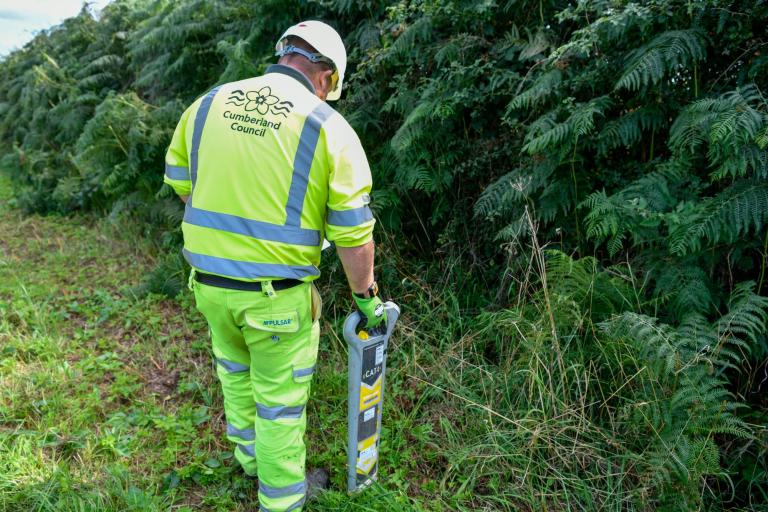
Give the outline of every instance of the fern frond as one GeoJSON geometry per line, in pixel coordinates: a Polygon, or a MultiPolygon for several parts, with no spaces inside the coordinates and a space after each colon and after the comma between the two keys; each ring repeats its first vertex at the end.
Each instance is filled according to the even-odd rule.
{"type": "Polygon", "coordinates": [[[718,348],[729,344],[733,344],[738,346],[747,353],[751,352],[753,346],[759,342],[759,338],[765,334],[768,323],[768,297],[764,297],[754,293],[754,282],[745,282],[737,285],[731,295],[729,303],[729,311],[717,321],[714,327],[718,338],[718,348]]]}
{"type": "Polygon", "coordinates": [[[657,105],[649,105],[629,112],[619,118],[606,123],[598,136],[598,151],[604,155],[617,147],[630,147],[640,141],[644,132],[651,131],[657,131],[666,125],[666,119],[662,110],[657,105]]]}
{"type": "Polygon", "coordinates": [[[714,98],[706,98],[695,102],[684,109],[673,123],[670,134],[670,142],[673,149],[678,153],[694,154],[701,145],[708,144],[707,158],[716,171],[711,176],[717,180],[730,176],[734,177],[745,176],[751,171],[761,178],[768,176],[768,153],[761,142],[764,131],[768,128],[768,104],[754,84],[750,84],[714,98]]]}
{"type": "Polygon", "coordinates": [[[407,26],[397,38],[392,45],[392,56],[401,56],[405,55],[411,51],[417,42],[424,43],[430,40],[430,36],[434,33],[431,16],[423,16],[418,18],[415,22],[407,26]]]}
{"type": "Polygon", "coordinates": [[[613,101],[609,96],[605,95],[593,99],[588,102],[581,104],[576,104],[567,122],[569,123],[574,134],[578,137],[584,136],[592,132],[595,126],[595,116],[601,116],[612,105],[613,101]]]}
{"type": "Polygon", "coordinates": [[[532,155],[543,151],[554,146],[560,145],[571,137],[572,133],[572,126],[566,122],[560,123],[553,123],[544,131],[538,135],[530,138],[523,146],[522,151],[532,155]]]}
{"type": "Polygon", "coordinates": [[[527,197],[531,181],[531,177],[521,173],[518,168],[506,174],[487,187],[482,193],[475,205],[474,211],[476,216],[481,216],[485,218],[489,218],[503,213],[511,202],[519,201],[527,197]]]}
{"type": "Polygon", "coordinates": [[[427,135],[426,130],[424,130],[424,124],[433,115],[433,109],[431,104],[427,102],[421,102],[408,116],[400,127],[395,133],[392,138],[390,144],[395,151],[400,152],[406,151],[418,138],[427,135]]]}
{"type": "Polygon", "coordinates": [[[666,76],[683,68],[703,60],[706,54],[704,36],[698,29],[672,30],[660,34],[638,49],[629,54],[627,64],[622,75],[615,85],[615,89],[639,90],[658,83],[666,76]]]}
{"type": "Polygon", "coordinates": [[[542,103],[552,94],[557,91],[557,87],[562,80],[562,72],[556,68],[554,68],[541,75],[533,82],[529,88],[514,97],[509,103],[507,109],[507,116],[512,110],[519,109],[533,109],[542,103]]]}
{"type": "Polygon", "coordinates": [[[613,256],[623,249],[623,240],[631,238],[636,242],[643,242],[646,236],[655,238],[654,231],[661,223],[664,211],[672,207],[676,202],[669,188],[679,183],[684,175],[677,166],[660,166],[657,170],[641,177],[610,197],[605,191],[592,192],[579,206],[588,210],[585,220],[587,227],[587,236],[600,243],[608,242],[609,253],[613,256]]]}
{"type": "Polygon", "coordinates": [[[743,180],[729,187],[715,197],[703,200],[697,208],[696,213],[685,217],[686,221],[672,224],[670,231],[670,250],[672,254],[683,255],[701,250],[704,238],[712,245],[722,241],[733,242],[750,231],[762,229],[768,217],[768,183],[764,181],[743,180]]]}
{"type": "Polygon", "coordinates": [[[581,311],[598,321],[623,310],[631,308],[631,304],[628,299],[631,295],[629,287],[625,281],[608,272],[599,268],[597,260],[591,257],[585,257],[575,260],[568,255],[559,251],[550,250],[546,252],[546,269],[552,293],[572,301],[581,308],[581,311]]]}
{"type": "Polygon", "coordinates": [[[710,287],[711,280],[704,270],[688,261],[681,261],[671,262],[667,261],[656,278],[656,294],[661,297],[666,297],[669,301],[671,311],[680,319],[694,313],[703,314],[710,312],[714,303],[714,299],[710,287]]]}

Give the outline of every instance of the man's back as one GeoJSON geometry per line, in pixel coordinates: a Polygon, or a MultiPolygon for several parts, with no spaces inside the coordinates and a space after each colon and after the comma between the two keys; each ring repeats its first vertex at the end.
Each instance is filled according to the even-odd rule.
{"type": "Polygon", "coordinates": [[[287,66],[274,65],[265,75],[219,86],[195,102],[185,113],[175,135],[167,160],[188,162],[191,196],[184,217],[185,256],[191,265],[201,271],[239,279],[288,278],[311,280],[317,277],[321,245],[324,234],[341,245],[354,245],[370,237],[373,221],[367,205],[370,186],[370,170],[357,137],[343,118],[316,96],[311,82],[299,72],[287,66]]]}

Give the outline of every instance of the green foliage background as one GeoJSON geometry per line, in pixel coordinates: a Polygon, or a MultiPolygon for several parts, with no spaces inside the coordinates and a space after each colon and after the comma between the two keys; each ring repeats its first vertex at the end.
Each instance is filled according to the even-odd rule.
{"type": "MultiPolygon", "coordinates": [[[[190,102],[216,84],[261,73],[274,59],[271,50],[281,30],[301,18],[324,19],[343,33],[351,56],[346,91],[337,107],[359,132],[374,170],[375,211],[383,230],[383,279],[392,295],[413,300],[413,314],[432,318],[419,326],[441,339],[477,334],[471,360],[510,376],[490,401],[503,418],[524,418],[505,429],[463,426],[478,434],[450,464],[472,468],[462,489],[468,503],[502,509],[590,509],[590,504],[620,510],[768,507],[766,411],[766,277],[768,197],[768,4],[761,1],[466,1],[454,0],[374,1],[114,0],[96,20],[86,9],[0,61],[0,141],[18,205],[31,213],[93,211],[138,222],[166,256],[156,275],[183,275],[177,254],[181,205],[162,184],[163,155],[178,117],[190,102]],[[562,451],[575,431],[583,433],[584,453],[562,451]],[[514,452],[536,462],[530,475],[511,461],[514,452]],[[473,458],[484,454],[499,461],[493,472],[473,458]],[[521,478],[541,493],[519,493],[514,481],[521,478]]],[[[481,374],[459,386],[479,404],[489,397],[481,374]]],[[[443,426],[444,439],[458,425],[443,426]]]]}

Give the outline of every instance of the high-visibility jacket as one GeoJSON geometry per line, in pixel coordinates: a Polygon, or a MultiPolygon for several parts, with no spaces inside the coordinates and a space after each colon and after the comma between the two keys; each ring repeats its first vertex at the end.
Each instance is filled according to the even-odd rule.
{"type": "Polygon", "coordinates": [[[371,240],[374,220],[369,208],[371,181],[369,165],[357,135],[343,117],[315,95],[313,84],[300,72],[283,64],[268,67],[265,75],[218,86],[194,102],[181,117],[166,156],[165,181],[180,195],[189,195],[182,225],[185,257],[191,266],[200,271],[248,281],[287,278],[309,281],[317,279],[323,237],[343,247],[356,247],[371,240]]]}

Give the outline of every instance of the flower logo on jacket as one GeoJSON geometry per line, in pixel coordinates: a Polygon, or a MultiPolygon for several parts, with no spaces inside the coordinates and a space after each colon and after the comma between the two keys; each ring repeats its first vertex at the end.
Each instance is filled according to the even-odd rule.
{"type": "Polygon", "coordinates": [[[280,98],[272,94],[271,88],[268,85],[256,91],[249,91],[245,92],[239,89],[233,90],[228,97],[226,104],[231,104],[239,107],[243,107],[245,111],[251,112],[255,110],[262,115],[269,113],[276,116],[280,116],[287,118],[295,104],[289,101],[280,101],[280,98]]]}
{"type": "Polygon", "coordinates": [[[246,94],[247,102],[244,108],[247,111],[251,111],[255,110],[262,115],[266,115],[269,111],[269,107],[279,102],[279,98],[271,94],[271,89],[268,85],[257,91],[248,91],[246,94]]]}

